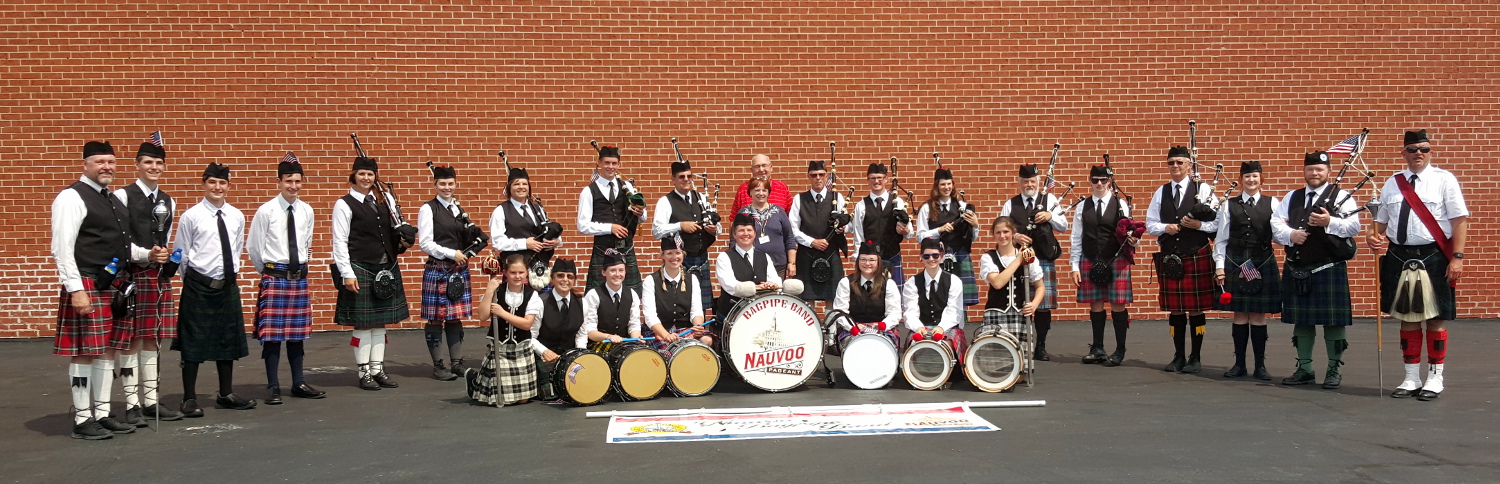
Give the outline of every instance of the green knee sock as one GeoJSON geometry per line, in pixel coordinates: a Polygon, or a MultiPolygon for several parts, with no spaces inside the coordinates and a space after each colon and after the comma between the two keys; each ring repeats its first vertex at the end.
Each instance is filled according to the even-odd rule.
{"type": "Polygon", "coordinates": [[[1324,332],[1324,338],[1326,346],[1330,371],[1335,371],[1338,365],[1342,365],[1342,355],[1348,347],[1346,336],[1346,326],[1326,326],[1324,332]]]}
{"type": "Polygon", "coordinates": [[[1312,356],[1314,341],[1316,334],[1316,328],[1312,325],[1294,325],[1293,340],[1297,353],[1297,369],[1312,372],[1312,356]]]}

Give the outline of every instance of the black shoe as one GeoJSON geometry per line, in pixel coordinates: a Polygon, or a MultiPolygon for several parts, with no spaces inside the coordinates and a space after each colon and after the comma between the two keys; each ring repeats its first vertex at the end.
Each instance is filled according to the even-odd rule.
{"type": "Polygon", "coordinates": [[[311,387],[305,383],[294,386],[291,392],[292,397],[311,399],[321,399],[326,396],[326,392],[311,387]]]}
{"type": "Polygon", "coordinates": [[[1238,378],[1243,377],[1247,375],[1247,371],[1243,365],[1236,364],[1224,372],[1223,376],[1227,378],[1238,378]]]}
{"type": "Polygon", "coordinates": [[[464,364],[462,359],[458,359],[453,361],[449,368],[450,372],[457,376],[461,376],[465,375],[469,368],[464,364]]]}
{"type": "Polygon", "coordinates": [[[374,379],[367,375],[360,378],[358,382],[358,387],[363,390],[376,391],[383,389],[381,387],[374,379]]]}
{"type": "Polygon", "coordinates": [[[1115,367],[1120,366],[1123,362],[1125,351],[1122,349],[1118,349],[1107,358],[1103,364],[1103,366],[1110,367],[1115,367]]]}
{"type": "Polygon", "coordinates": [[[1185,362],[1181,354],[1176,354],[1172,360],[1162,370],[1166,372],[1179,372],[1184,368],[1185,362]]]}
{"type": "Polygon", "coordinates": [[[1441,393],[1423,389],[1418,392],[1416,398],[1421,401],[1429,401],[1437,399],[1441,393]]]}
{"type": "Polygon", "coordinates": [[[451,381],[457,379],[459,376],[445,368],[441,362],[434,362],[433,378],[440,381],[451,381]]]}
{"type": "Polygon", "coordinates": [[[1202,366],[1200,357],[1190,357],[1185,366],[1180,369],[1181,373],[1195,374],[1201,372],[1202,366]]]}
{"type": "Polygon", "coordinates": [[[200,418],[204,416],[204,412],[198,405],[195,399],[184,399],[180,409],[182,415],[187,418],[200,418]]]}
{"type": "Polygon", "coordinates": [[[139,427],[143,427],[147,426],[147,422],[143,417],[142,407],[136,406],[127,409],[122,419],[122,423],[139,427]]]}
{"type": "Polygon", "coordinates": [[[127,434],[135,432],[136,428],[135,426],[122,423],[110,417],[106,417],[101,419],[98,419],[97,424],[104,429],[116,434],[127,434]]]}
{"type": "Polygon", "coordinates": [[[157,419],[163,421],[176,421],[183,418],[183,413],[158,404],[149,406],[143,407],[143,416],[147,419],[157,419]]]}
{"type": "Polygon", "coordinates": [[[1298,368],[1296,372],[1292,375],[1283,379],[1282,382],[1283,385],[1302,385],[1315,382],[1316,380],[1315,376],[1312,372],[1298,368]]]}
{"type": "Polygon", "coordinates": [[[1258,366],[1254,369],[1253,376],[1254,378],[1259,380],[1268,381],[1273,380],[1265,366],[1258,366]]]}
{"type": "Polygon", "coordinates": [[[269,396],[265,399],[265,403],[269,405],[279,405],[283,403],[281,396],[281,391],[279,386],[275,387],[271,387],[270,390],[269,396]]]}
{"type": "Polygon", "coordinates": [[[1338,389],[1342,381],[1341,375],[1337,369],[1331,369],[1326,373],[1323,385],[1323,389],[1338,389]]]}
{"type": "Polygon", "coordinates": [[[1033,356],[1033,360],[1038,361],[1051,361],[1050,355],[1049,355],[1046,350],[1045,344],[1038,344],[1035,349],[1035,353],[1033,356]]]}
{"type": "Polygon", "coordinates": [[[373,380],[381,387],[386,388],[397,388],[400,386],[382,371],[372,376],[373,380]]]}
{"type": "Polygon", "coordinates": [[[1082,358],[1082,362],[1085,364],[1095,364],[1102,363],[1107,357],[1100,346],[1090,345],[1089,353],[1082,358]]]}
{"type": "Polygon", "coordinates": [[[71,437],[75,439],[92,440],[100,440],[111,439],[114,433],[100,426],[100,424],[93,419],[89,419],[80,424],[75,424],[71,433],[71,437]]]}
{"type": "Polygon", "coordinates": [[[1411,398],[1415,396],[1422,391],[1420,387],[1419,388],[1410,390],[1404,389],[1399,388],[1395,389],[1391,395],[1392,398],[1411,398]]]}
{"type": "Polygon", "coordinates": [[[226,396],[220,396],[216,398],[216,403],[219,408],[238,410],[247,410],[255,408],[257,404],[256,400],[252,399],[248,400],[242,398],[232,393],[226,396]]]}

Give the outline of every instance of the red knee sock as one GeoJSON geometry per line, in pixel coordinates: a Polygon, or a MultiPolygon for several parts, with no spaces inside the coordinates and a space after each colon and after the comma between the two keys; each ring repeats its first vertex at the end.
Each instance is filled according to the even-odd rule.
{"type": "Polygon", "coordinates": [[[1426,335],[1429,343],[1428,354],[1430,364],[1444,364],[1446,353],[1447,330],[1441,330],[1439,331],[1428,331],[1426,335]]]}
{"type": "Polygon", "coordinates": [[[1400,330],[1400,341],[1404,363],[1409,364],[1419,364],[1423,346],[1423,332],[1420,330],[1400,330]]]}

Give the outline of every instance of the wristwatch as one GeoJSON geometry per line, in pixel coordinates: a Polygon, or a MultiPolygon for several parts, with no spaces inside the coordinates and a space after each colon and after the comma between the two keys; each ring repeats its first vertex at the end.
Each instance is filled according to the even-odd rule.
{"type": "Polygon", "coordinates": [[[1454,252],[1453,254],[1453,258],[1456,259],[1464,259],[1464,253],[1460,252],[1454,252]]]}

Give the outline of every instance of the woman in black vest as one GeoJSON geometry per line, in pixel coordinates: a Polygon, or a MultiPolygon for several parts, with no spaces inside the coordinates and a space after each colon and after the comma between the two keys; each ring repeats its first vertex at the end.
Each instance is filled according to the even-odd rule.
{"type": "Polygon", "coordinates": [[[547,256],[560,245],[561,226],[553,227],[559,237],[544,240],[539,235],[544,233],[543,227],[555,224],[540,204],[533,201],[528,172],[523,168],[513,168],[508,171],[507,187],[505,191],[508,199],[497,205],[490,218],[491,242],[494,248],[499,254],[498,258],[505,261],[511,253],[525,255],[529,264],[534,261],[534,255],[540,252],[547,256]]]}
{"type": "Polygon", "coordinates": [[[464,335],[462,321],[470,317],[472,310],[468,257],[465,251],[471,241],[467,239],[468,231],[460,217],[467,217],[454,196],[456,185],[456,170],[448,166],[432,166],[436,196],[421,206],[418,216],[418,246],[428,257],[424,264],[421,304],[421,318],[427,321],[424,327],[425,340],[433,363],[433,378],[443,381],[454,380],[465,371],[461,347],[464,335]],[[463,285],[460,297],[455,300],[448,297],[450,278],[456,274],[463,285]],[[445,367],[441,347],[446,332],[451,368],[445,367]]]}
{"type": "Polygon", "coordinates": [[[1232,331],[1236,363],[1223,375],[1229,379],[1247,375],[1245,361],[1247,342],[1252,343],[1255,355],[1254,378],[1261,380],[1271,380],[1264,364],[1264,353],[1268,335],[1265,323],[1266,314],[1281,313],[1280,273],[1272,246],[1275,233],[1290,230],[1272,218],[1273,209],[1280,202],[1273,196],[1262,194],[1262,169],[1258,160],[1240,164],[1240,195],[1222,204],[1217,219],[1219,223],[1215,252],[1216,282],[1228,291],[1229,303],[1219,303],[1216,309],[1234,311],[1232,331]]]}
{"type": "Polygon", "coordinates": [[[868,332],[879,332],[887,336],[897,347],[901,346],[897,332],[902,315],[902,306],[900,286],[890,278],[878,246],[872,242],[867,242],[859,246],[856,260],[857,272],[839,280],[831,309],[846,312],[850,318],[842,321],[836,339],[839,343],[850,336],[868,332]]]}
{"type": "Polygon", "coordinates": [[[1089,354],[1082,358],[1085,364],[1099,363],[1108,366],[1118,366],[1123,361],[1129,324],[1127,305],[1133,301],[1133,291],[1130,274],[1134,261],[1127,255],[1125,245],[1135,246],[1139,242],[1138,234],[1126,234],[1122,238],[1118,232],[1119,222],[1130,217],[1130,205],[1113,194],[1114,173],[1108,165],[1098,165],[1091,168],[1090,179],[1092,194],[1076,210],[1070,248],[1070,261],[1079,302],[1089,304],[1093,335],[1089,354]],[[1109,303],[1116,341],[1116,351],[1106,358],[1103,348],[1103,339],[1106,320],[1105,306],[1109,303]],[[1093,270],[1096,265],[1106,266],[1109,270],[1093,270]]]}
{"type": "Polygon", "coordinates": [[[963,303],[965,307],[978,304],[978,295],[971,253],[972,245],[979,235],[980,222],[976,213],[965,210],[964,204],[954,198],[956,191],[951,170],[937,168],[929,198],[921,207],[916,218],[916,228],[919,240],[936,239],[943,243],[946,252],[944,256],[946,263],[948,256],[953,258],[948,270],[963,281],[963,303]]]}
{"type": "Polygon", "coordinates": [[[482,403],[495,406],[528,403],[529,399],[537,396],[537,375],[532,340],[537,318],[543,310],[541,298],[529,284],[530,273],[524,256],[512,255],[503,262],[504,276],[490,276],[474,314],[481,320],[490,320],[488,334],[491,339],[489,352],[479,371],[469,370],[465,375],[470,397],[482,403]]]}
{"type": "Polygon", "coordinates": [[[575,338],[583,321],[583,297],[573,291],[577,280],[575,263],[571,260],[559,258],[553,263],[550,276],[550,289],[541,297],[542,311],[539,319],[532,327],[532,347],[538,360],[536,364],[540,395],[543,400],[550,402],[560,398],[551,384],[553,366],[560,356],[577,347],[575,338]]]}
{"type": "Polygon", "coordinates": [[[607,249],[600,263],[604,284],[587,291],[583,299],[583,322],[574,341],[581,347],[585,345],[598,351],[607,351],[612,344],[619,343],[626,338],[641,338],[641,317],[637,293],[623,284],[627,276],[627,265],[625,259],[611,249],[607,249]]]}
{"type": "Polygon", "coordinates": [[[399,323],[411,317],[397,257],[407,249],[399,233],[392,225],[393,201],[374,189],[378,179],[378,165],[374,159],[359,156],[354,162],[349,179],[350,191],[335,202],[332,223],[333,256],[338,289],[334,324],[354,327],[351,343],[355,348],[360,388],[371,391],[400,386],[383,372],[386,337],[386,325],[399,323]]]}
{"type": "Polygon", "coordinates": [[[691,329],[690,337],[711,346],[715,336],[703,327],[705,316],[701,300],[698,296],[698,275],[689,273],[683,266],[685,252],[682,248],[683,241],[677,236],[661,239],[663,267],[644,278],[641,290],[641,304],[644,323],[656,336],[655,346],[662,350],[678,338],[678,333],[691,329]]]}

